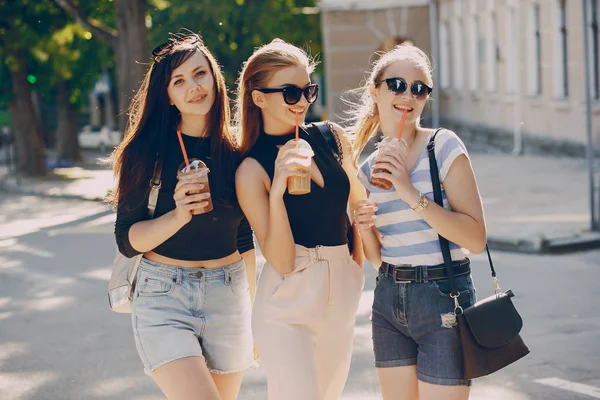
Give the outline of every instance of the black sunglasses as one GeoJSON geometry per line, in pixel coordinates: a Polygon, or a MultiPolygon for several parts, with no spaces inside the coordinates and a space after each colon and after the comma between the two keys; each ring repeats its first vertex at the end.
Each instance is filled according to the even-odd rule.
{"type": "MultiPolygon", "coordinates": [[[[405,92],[408,88],[408,84],[403,78],[397,77],[393,77],[378,82],[375,86],[379,86],[381,83],[386,82],[388,89],[395,94],[401,94],[405,92]]],[[[410,87],[410,91],[413,96],[417,98],[421,99],[425,97],[431,93],[433,89],[422,82],[414,82],[410,87]]]]}
{"type": "Polygon", "coordinates": [[[311,84],[304,88],[300,88],[296,86],[289,86],[282,88],[271,88],[255,89],[263,93],[276,93],[280,92],[283,93],[284,100],[286,104],[290,105],[294,105],[298,103],[303,95],[306,99],[308,103],[312,104],[317,100],[318,96],[318,84],[311,84]]]}
{"type": "Polygon", "coordinates": [[[175,45],[184,43],[192,45],[198,43],[202,43],[202,40],[199,35],[193,34],[189,35],[184,35],[176,37],[170,39],[166,42],[158,46],[151,52],[155,62],[160,62],[171,50],[175,45]]]}

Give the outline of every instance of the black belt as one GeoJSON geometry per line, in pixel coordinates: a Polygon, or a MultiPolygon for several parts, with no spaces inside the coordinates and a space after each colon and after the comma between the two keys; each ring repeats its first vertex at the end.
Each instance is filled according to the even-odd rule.
{"type": "MultiPolygon", "coordinates": [[[[447,278],[446,270],[444,264],[433,266],[407,266],[409,265],[397,266],[384,262],[383,262],[380,268],[382,272],[393,277],[396,283],[422,283],[431,280],[438,280],[447,278]]],[[[455,276],[470,274],[470,259],[465,259],[465,260],[453,263],[455,276]]]]}

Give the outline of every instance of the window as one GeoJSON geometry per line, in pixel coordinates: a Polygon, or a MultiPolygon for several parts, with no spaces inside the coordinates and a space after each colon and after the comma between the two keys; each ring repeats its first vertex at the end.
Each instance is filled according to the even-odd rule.
{"type": "Polygon", "coordinates": [[[534,2],[528,10],[528,32],[527,71],[527,76],[528,94],[532,96],[540,96],[542,92],[542,80],[541,57],[541,35],[540,12],[540,5],[534,2]]]}
{"type": "Polygon", "coordinates": [[[590,6],[590,10],[588,10],[589,20],[588,19],[589,29],[588,33],[589,37],[589,42],[590,49],[588,50],[590,66],[590,81],[593,99],[600,100],[600,88],[599,79],[600,75],[599,50],[598,14],[598,0],[589,0],[588,5],[590,6]]]}
{"type": "Polygon", "coordinates": [[[496,31],[497,33],[496,24],[497,24],[496,15],[493,11],[489,11],[487,15],[488,21],[487,25],[486,46],[487,72],[487,90],[490,92],[495,92],[496,88],[497,72],[496,73],[497,66],[496,59],[497,55],[496,38],[496,31]]]}
{"type": "Polygon", "coordinates": [[[441,67],[440,72],[440,84],[441,88],[446,89],[449,87],[450,81],[450,53],[449,49],[450,45],[449,35],[447,23],[444,22],[439,25],[439,33],[440,41],[439,45],[440,63],[441,67]]]}
{"type": "Polygon", "coordinates": [[[568,36],[567,23],[566,0],[555,0],[557,5],[556,16],[557,28],[555,31],[555,49],[554,62],[555,66],[554,70],[555,84],[555,96],[558,98],[567,98],[569,94],[568,67],[568,53],[567,42],[568,36]]]}
{"type": "Polygon", "coordinates": [[[462,36],[462,32],[461,25],[462,21],[460,19],[456,19],[453,21],[452,40],[452,47],[453,51],[452,55],[453,67],[453,87],[460,90],[463,86],[464,67],[463,64],[463,49],[464,37],[462,36]]]}
{"type": "Polygon", "coordinates": [[[507,35],[506,40],[506,47],[507,45],[505,64],[506,71],[505,76],[505,89],[508,94],[514,94],[516,91],[516,87],[515,83],[517,78],[518,67],[517,62],[518,37],[517,36],[518,32],[516,8],[511,6],[508,13],[506,15],[506,31],[507,35]]]}
{"type": "Polygon", "coordinates": [[[478,50],[479,30],[477,24],[478,20],[476,15],[471,15],[468,19],[468,23],[467,27],[468,33],[468,59],[470,63],[469,74],[469,89],[474,92],[480,90],[479,73],[479,57],[478,50]]]}

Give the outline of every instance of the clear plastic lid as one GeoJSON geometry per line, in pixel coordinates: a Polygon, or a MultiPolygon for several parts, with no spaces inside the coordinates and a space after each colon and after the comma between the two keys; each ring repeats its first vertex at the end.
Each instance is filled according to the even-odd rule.
{"type": "Polygon", "coordinates": [[[191,159],[189,166],[184,163],[180,166],[178,171],[178,175],[204,174],[206,174],[210,171],[206,164],[202,160],[198,159],[191,159]]]}
{"type": "Polygon", "coordinates": [[[293,142],[297,145],[299,154],[310,157],[314,157],[314,153],[311,146],[310,145],[306,140],[302,139],[297,139],[299,140],[292,139],[293,142]]]}
{"type": "Polygon", "coordinates": [[[400,154],[404,159],[408,154],[409,148],[407,142],[403,138],[399,140],[398,138],[384,137],[381,142],[377,143],[376,146],[379,150],[381,154],[389,153],[391,152],[400,154]]]}

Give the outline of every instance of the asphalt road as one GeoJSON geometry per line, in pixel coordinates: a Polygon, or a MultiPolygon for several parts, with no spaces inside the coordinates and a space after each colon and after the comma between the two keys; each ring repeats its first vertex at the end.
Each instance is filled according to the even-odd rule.
{"type": "MultiPolygon", "coordinates": [[[[96,203],[10,195],[0,192],[0,400],[42,399],[46,400],[117,399],[151,400],[163,398],[150,379],[144,375],[134,345],[129,316],[112,313],[107,308],[106,287],[114,251],[112,231],[114,218],[107,207],[96,203]]],[[[474,381],[471,399],[501,400],[527,400],[600,399],[600,251],[569,255],[543,256],[502,253],[493,253],[502,287],[516,292],[515,303],[524,320],[522,335],[532,352],[526,358],[493,375],[474,381]]],[[[366,268],[367,282],[358,314],[352,366],[343,399],[379,399],[371,349],[369,315],[376,272],[370,267],[366,268]]],[[[263,371],[260,367],[246,374],[240,400],[266,399],[266,387],[263,371]]],[[[492,293],[492,284],[485,256],[473,256],[474,276],[478,297],[482,298],[492,293]]]]}

